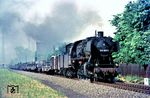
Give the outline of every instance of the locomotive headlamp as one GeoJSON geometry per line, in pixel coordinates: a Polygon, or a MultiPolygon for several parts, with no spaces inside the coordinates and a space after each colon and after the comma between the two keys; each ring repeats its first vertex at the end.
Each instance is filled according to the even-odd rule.
{"type": "Polygon", "coordinates": [[[119,64],[114,64],[118,67],[119,67],[119,64]]]}
{"type": "Polygon", "coordinates": [[[74,59],[72,62],[75,63],[74,59]]]}
{"type": "Polygon", "coordinates": [[[82,61],[79,61],[79,64],[82,64],[82,61]]]}

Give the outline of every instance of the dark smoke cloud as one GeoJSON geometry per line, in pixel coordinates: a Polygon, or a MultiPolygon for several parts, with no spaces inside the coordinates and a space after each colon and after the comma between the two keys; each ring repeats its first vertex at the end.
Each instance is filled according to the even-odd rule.
{"type": "Polygon", "coordinates": [[[0,55],[0,63],[9,63],[12,59],[16,58],[16,53],[15,48],[19,46],[24,47],[28,46],[27,45],[27,37],[25,31],[24,33],[22,29],[23,27],[25,22],[24,21],[22,16],[20,12],[21,10],[23,13],[23,9],[26,8],[26,7],[28,3],[25,4],[25,1],[21,2],[21,0],[0,0],[0,11],[1,9],[0,14],[0,54],[4,54],[2,55],[0,55]],[[2,34],[4,38],[4,51],[2,51],[2,34]],[[1,56],[5,55],[5,57],[6,58],[2,59],[3,57],[1,56]],[[3,52],[5,53],[2,53],[3,52]]]}
{"type": "MultiPolygon", "coordinates": [[[[52,12],[43,20],[43,22],[37,24],[37,22],[30,21],[26,22],[24,17],[30,8],[33,2],[29,0],[0,0],[0,35],[3,33],[5,36],[5,60],[8,64],[12,59],[16,58],[16,53],[15,48],[19,46],[20,47],[28,48],[28,39],[29,37],[37,41],[44,43],[45,47],[48,51],[56,44],[71,40],[76,37],[80,35],[81,31],[87,27],[87,26],[101,22],[101,19],[97,13],[98,12],[92,11],[80,11],[74,3],[70,3],[64,2],[56,4],[55,5],[52,12]]],[[[2,52],[0,48],[0,54],[2,52]]],[[[2,59],[1,54],[0,56],[2,59]]],[[[1,42],[0,45],[1,47],[1,42]]]]}
{"type": "Polygon", "coordinates": [[[100,16],[94,11],[79,11],[76,6],[75,4],[71,3],[59,3],[61,4],[56,4],[52,12],[52,15],[49,15],[41,24],[27,23],[24,30],[28,35],[33,37],[36,40],[44,42],[49,44],[50,45],[54,45],[54,44],[68,40],[70,40],[80,35],[81,31],[87,27],[88,26],[92,24],[94,25],[95,24],[99,23],[101,20],[100,16]]]}

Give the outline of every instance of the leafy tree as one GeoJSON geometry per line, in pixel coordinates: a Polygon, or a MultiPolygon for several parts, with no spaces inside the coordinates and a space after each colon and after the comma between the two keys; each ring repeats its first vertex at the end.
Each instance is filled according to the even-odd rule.
{"type": "Polygon", "coordinates": [[[118,52],[113,53],[114,60],[119,63],[135,63],[143,65],[148,64],[150,61],[150,0],[138,0],[135,2],[130,2],[125,6],[125,10],[123,13],[115,15],[114,16],[113,20],[111,20],[112,25],[116,27],[117,32],[115,34],[114,40],[117,41],[119,41],[120,49],[118,52]]]}

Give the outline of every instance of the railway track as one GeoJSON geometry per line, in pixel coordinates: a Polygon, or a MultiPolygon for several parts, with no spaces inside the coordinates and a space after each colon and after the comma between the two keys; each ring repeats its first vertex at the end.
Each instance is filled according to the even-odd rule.
{"type": "MultiPolygon", "coordinates": [[[[93,83],[100,85],[102,85],[116,88],[126,90],[132,91],[140,93],[149,94],[150,96],[150,86],[147,86],[139,84],[127,83],[120,82],[112,83],[100,82],[94,81],[93,83]]],[[[58,75],[55,75],[55,76],[63,78],[67,78],[66,77],[58,75]]],[[[81,79],[75,78],[70,78],[68,79],[78,80],[78,81],[81,79]]]]}
{"type": "MultiPolygon", "coordinates": [[[[132,91],[140,93],[149,94],[150,96],[150,86],[147,86],[139,84],[127,83],[120,82],[112,83],[98,82],[94,81],[93,83],[100,85],[102,85],[116,88],[126,90],[132,91]]],[[[56,74],[57,77],[66,78],[66,77],[61,76],[57,75],[56,74]]],[[[72,79],[75,80],[79,80],[81,79],[75,78],[72,79]]]]}
{"type": "Polygon", "coordinates": [[[136,84],[122,83],[118,82],[114,83],[110,83],[98,82],[93,82],[99,85],[103,85],[112,87],[126,90],[137,92],[146,94],[150,94],[150,86],[148,86],[136,84]]]}

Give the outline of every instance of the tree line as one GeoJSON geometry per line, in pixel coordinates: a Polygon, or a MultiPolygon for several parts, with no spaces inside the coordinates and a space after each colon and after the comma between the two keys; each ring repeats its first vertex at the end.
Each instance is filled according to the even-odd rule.
{"type": "Polygon", "coordinates": [[[116,15],[115,14],[112,20],[111,19],[111,24],[116,27],[116,30],[114,40],[119,42],[119,48],[120,48],[118,52],[113,53],[113,57],[115,62],[120,63],[127,63],[127,64],[131,63],[143,65],[148,65],[150,62],[150,0],[136,0],[138,1],[133,1],[128,3],[125,7],[125,8],[124,12],[116,15]]]}

